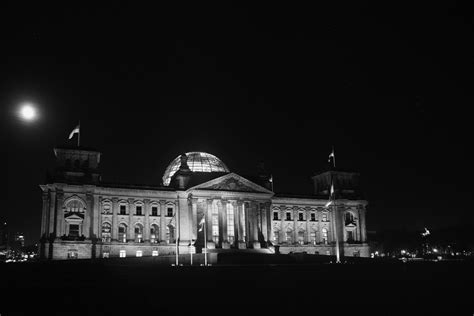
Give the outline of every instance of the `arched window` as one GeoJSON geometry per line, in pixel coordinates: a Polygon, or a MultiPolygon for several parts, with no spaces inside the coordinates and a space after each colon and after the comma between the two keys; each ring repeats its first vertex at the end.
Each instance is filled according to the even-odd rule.
{"type": "Polygon", "coordinates": [[[325,228],[323,228],[322,231],[322,241],[324,244],[328,244],[328,230],[325,228]]]}
{"type": "Polygon", "coordinates": [[[104,202],[102,206],[102,214],[107,215],[107,214],[111,214],[112,212],[112,207],[110,202],[104,202]]]}
{"type": "Polygon", "coordinates": [[[298,243],[301,245],[305,244],[304,243],[304,231],[299,231],[298,234],[298,243]]]}
{"type": "Polygon", "coordinates": [[[314,245],[316,245],[316,234],[314,231],[310,233],[310,243],[314,245]]]}
{"type": "Polygon", "coordinates": [[[127,226],[123,223],[121,223],[118,228],[118,238],[119,242],[127,242],[127,226]]]}
{"type": "Polygon", "coordinates": [[[326,211],[322,212],[322,221],[326,222],[327,220],[328,222],[328,212],[324,212],[326,211]]]}
{"type": "Polygon", "coordinates": [[[273,240],[275,244],[279,244],[280,243],[279,240],[279,231],[274,231],[273,234],[273,240]]]}
{"type": "Polygon", "coordinates": [[[135,231],[135,242],[141,243],[142,241],[143,243],[143,227],[142,225],[137,223],[135,226],[134,233],[135,231]]]}
{"type": "Polygon", "coordinates": [[[293,232],[291,231],[287,231],[286,234],[286,241],[288,244],[292,244],[293,242],[293,232]]]}
{"type": "Polygon", "coordinates": [[[166,228],[166,241],[168,244],[176,242],[175,241],[174,227],[172,225],[168,225],[166,228]]]}
{"type": "Polygon", "coordinates": [[[150,239],[151,243],[158,243],[159,239],[159,226],[155,224],[152,224],[150,228],[150,239]]]}
{"type": "Polygon", "coordinates": [[[348,225],[354,223],[354,214],[353,216],[352,212],[346,212],[345,215],[345,225],[348,225]]]}
{"type": "Polygon", "coordinates": [[[107,222],[104,222],[102,225],[101,233],[102,237],[102,242],[110,242],[111,240],[111,224],[107,222]]]}
{"type": "Polygon", "coordinates": [[[77,199],[73,199],[66,204],[66,212],[69,213],[83,213],[85,208],[84,205],[81,201],[77,199]]]}

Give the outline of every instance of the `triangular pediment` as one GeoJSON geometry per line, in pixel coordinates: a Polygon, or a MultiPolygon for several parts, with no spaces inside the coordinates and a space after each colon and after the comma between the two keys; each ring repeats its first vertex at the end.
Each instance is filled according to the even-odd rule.
{"type": "Polygon", "coordinates": [[[83,219],[83,215],[81,214],[72,213],[68,213],[66,214],[65,215],[65,219],[68,221],[82,221],[83,219]]]}
{"type": "Polygon", "coordinates": [[[203,190],[224,191],[247,192],[260,193],[273,194],[273,192],[263,187],[240,176],[234,173],[230,173],[220,177],[198,185],[189,189],[197,190],[195,189],[203,190]]]}

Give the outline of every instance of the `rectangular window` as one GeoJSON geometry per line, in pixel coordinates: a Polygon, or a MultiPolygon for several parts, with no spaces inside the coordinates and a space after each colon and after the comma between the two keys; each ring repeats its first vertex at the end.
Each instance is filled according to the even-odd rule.
{"type": "Polygon", "coordinates": [[[68,259],[76,259],[78,258],[78,254],[77,250],[69,250],[67,256],[68,259]]]}
{"type": "Polygon", "coordinates": [[[120,215],[126,215],[126,205],[120,205],[120,215]]]}
{"type": "Polygon", "coordinates": [[[347,231],[347,242],[353,242],[354,240],[353,235],[353,231],[347,231]]]}
{"type": "Polygon", "coordinates": [[[136,215],[137,215],[141,216],[142,214],[142,206],[136,206],[136,215]]]}
{"type": "Polygon", "coordinates": [[[103,252],[103,253],[102,257],[105,258],[109,258],[109,252],[103,252]]]}
{"type": "Polygon", "coordinates": [[[167,209],[167,217],[172,217],[173,215],[173,208],[169,207],[167,209]]]}
{"type": "Polygon", "coordinates": [[[77,224],[70,224],[69,227],[69,236],[76,237],[80,236],[79,235],[79,225],[77,224]]]}
{"type": "Polygon", "coordinates": [[[120,250],[120,258],[125,258],[126,256],[126,250],[120,250]]]}
{"type": "Polygon", "coordinates": [[[327,212],[323,212],[322,215],[322,221],[328,221],[328,216],[327,212]]]}
{"type": "Polygon", "coordinates": [[[158,256],[158,251],[157,250],[153,250],[152,252],[152,256],[158,256]]]}
{"type": "Polygon", "coordinates": [[[316,245],[316,234],[315,232],[311,232],[310,235],[310,240],[311,244],[316,245]]]}
{"type": "Polygon", "coordinates": [[[274,231],[273,234],[273,239],[275,244],[279,244],[279,231],[274,231]]]}
{"type": "Polygon", "coordinates": [[[286,212],[286,219],[287,221],[291,221],[291,212],[286,212]]]}
{"type": "Polygon", "coordinates": [[[152,206],[152,214],[150,215],[154,216],[158,216],[158,207],[156,206],[152,206]]]}
{"type": "Polygon", "coordinates": [[[278,220],[278,214],[279,216],[278,212],[274,211],[276,212],[273,212],[273,220],[278,220]]]}
{"type": "Polygon", "coordinates": [[[300,221],[304,221],[304,216],[302,212],[299,212],[298,216],[299,216],[298,220],[300,221]]]}
{"type": "Polygon", "coordinates": [[[142,257],[142,251],[141,250],[137,250],[136,253],[136,257],[142,257]]]}
{"type": "Polygon", "coordinates": [[[316,221],[316,214],[315,213],[311,213],[311,221],[316,221]]]}

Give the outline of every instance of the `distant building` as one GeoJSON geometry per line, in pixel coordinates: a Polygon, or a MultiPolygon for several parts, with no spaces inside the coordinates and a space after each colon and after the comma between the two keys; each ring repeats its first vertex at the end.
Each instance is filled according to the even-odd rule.
{"type": "Polygon", "coordinates": [[[254,176],[242,176],[229,170],[221,160],[210,154],[202,152],[189,152],[175,158],[165,170],[162,180],[162,185],[148,186],[129,184],[106,183],[101,180],[99,168],[101,153],[95,150],[82,147],[60,147],[54,149],[58,167],[45,185],[41,185],[43,199],[40,257],[52,259],[115,257],[169,255],[175,253],[175,241],[179,240],[179,253],[202,252],[206,239],[209,252],[249,249],[253,251],[271,253],[278,246],[280,253],[301,252],[335,255],[338,241],[341,256],[370,256],[367,242],[365,217],[367,203],[360,193],[357,173],[331,170],[314,176],[314,194],[307,196],[295,196],[273,193],[270,175],[264,173],[254,176]],[[335,206],[326,207],[332,178],[337,199],[335,206]],[[204,217],[206,229],[201,230],[201,222],[204,217]],[[194,248],[189,245],[195,240],[194,248]]]}
{"type": "Polygon", "coordinates": [[[15,244],[15,248],[19,249],[24,247],[25,245],[25,241],[24,234],[17,232],[15,234],[14,240],[15,244]]]}
{"type": "Polygon", "coordinates": [[[8,235],[9,237],[8,227],[6,222],[2,222],[0,225],[0,251],[5,250],[7,250],[9,247],[9,240],[8,235]]]}

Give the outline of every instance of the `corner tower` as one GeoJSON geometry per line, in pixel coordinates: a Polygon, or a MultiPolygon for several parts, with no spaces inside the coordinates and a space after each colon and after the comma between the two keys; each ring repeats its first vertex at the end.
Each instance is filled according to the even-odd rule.
{"type": "Polygon", "coordinates": [[[55,182],[73,183],[96,184],[100,181],[100,173],[99,168],[101,153],[92,148],[80,147],[67,147],[63,146],[54,148],[54,152],[56,159],[56,166],[51,180],[55,182]]]}

